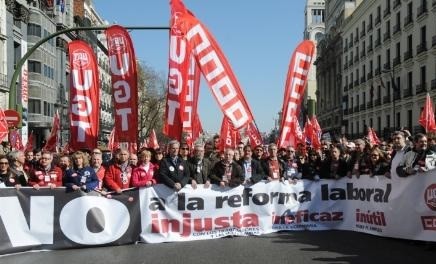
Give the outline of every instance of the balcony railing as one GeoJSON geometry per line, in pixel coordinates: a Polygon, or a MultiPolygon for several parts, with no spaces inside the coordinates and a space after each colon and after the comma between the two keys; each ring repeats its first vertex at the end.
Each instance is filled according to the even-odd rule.
{"type": "Polygon", "coordinates": [[[367,103],[367,106],[366,104],[367,109],[371,109],[373,106],[373,102],[371,101],[367,103]]]}
{"type": "Polygon", "coordinates": [[[391,102],[391,97],[389,94],[388,96],[384,96],[383,99],[383,103],[386,104],[391,102]]]}
{"type": "Polygon", "coordinates": [[[374,102],[375,107],[376,106],[380,106],[381,104],[381,98],[377,98],[374,102]]]}
{"type": "Polygon", "coordinates": [[[427,92],[427,83],[423,83],[421,84],[417,84],[416,87],[416,93],[417,95],[423,93],[427,92]]]}
{"type": "Polygon", "coordinates": [[[360,83],[362,83],[366,82],[366,77],[364,76],[363,75],[360,79],[360,83]]]}
{"type": "Polygon", "coordinates": [[[394,25],[393,30],[393,34],[395,34],[401,32],[401,26],[398,22],[398,24],[394,25]]]}
{"type": "Polygon", "coordinates": [[[383,66],[385,70],[389,70],[391,67],[390,68],[390,63],[388,62],[383,65],[383,66]]]}
{"type": "Polygon", "coordinates": [[[6,88],[7,86],[8,88],[8,84],[7,75],[3,74],[0,74],[0,87],[6,88]]]}
{"type": "Polygon", "coordinates": [[[366,110],[366,104],[364,103],[360,105],[360,110],[366,110]]]}
{"type": "Polygon", "coordinates": [[[403,90],[403,97],[405,98],[413,96],[413,93],[411,88],[403,90]]]}
{"type": "Polygon", "coordinates": [[[404,61],[406,61],[412,58],[413,56],[413,51],[411,50],[407,50],[409,51],[404,52],[404,61]]]}
{"type": "Polygon", "coordinates": [[[436,35],[432,37],[432,47],[436,47],[436,35]]]}
{"type": "Polygon", "coordinates": [[[394,0],[393,7],[394,10],[398,7],[402,6],[401,5],[401,0],[394,0]]]}
{"type": "Polygon", "coordinates": [[[377,38],[375,41],[375,47],[379,47],[381,45],[381,41],[380,38],[377,38]]]}
{"type": "Polygon", "coordinates": [[[417,55],[421,53],[426,51],[427,49],[426,45],[426,41],[421,42],[419,45],[418,43],[416,50],[417,48],[417,55]]]}
{"type": "Polygon", "coordinates": [[[405,17],[404,22],[404,27],[408,26],[409,24],[413,23],[413,19],[411,15],[409,15],[405,17]]]}
{"type": "Polygon", "coordinates": [[[375,71],[375,76],[377,76],[381,74],[381,69],[380,68],[376,68],[375,71]]]}
{"type": "Polygon", "coordinates": [[[420,5],[417,9],[417,18],[419,18],[424,15],[428,12],[427,5],[426,1],[424,1],[422,5],[420,5]]]}
{"type": "Polygon", "coordinates": [[[396,66],[400,64],[401,62],[401,57],[399,56],[393,59],[393,66],[396,66]]]}
{"type": "Polygon", "coordinates": [[[369,23],[367,28],[367,32],[370,32],[373,28],[373,24],[371,23],[373,22],[369,23]]]}
{"type": "Polygon", "coordinates": [[[436,79],[433,79],[431,82],[431,88],[432,90],[436,90],[436,79]]]}
{"type": "Polygon", "coordinates": [[[381,17],[379,16],[378,15],[375,19],[375,25],[378,25],[381,21],[381,17]]]}
{"type": "Polygon", "coordinates": [[[389,30],[385,32],[383,36],[383,41],[386,41],[390,39],[390,31],[389,30]]]}
{"type": "Polygon", "coordinates": [[[369,53],[373,51],[373,45],[372,44],[373,43],[369,44],[367,48],[367,52],[369,53]]]}
{"type": "Polygon", "coordinates": [[[370,71],[367,75],[367,80],[371,80],[373,77],[373,73],[371,72],[370,71]]]}
{"type": "Polygon", "coordinates": [[[386,8],[383,13],[383,17],[386,18],[389,14],[390,16],[391,12],[390,8],[386,8]]]}

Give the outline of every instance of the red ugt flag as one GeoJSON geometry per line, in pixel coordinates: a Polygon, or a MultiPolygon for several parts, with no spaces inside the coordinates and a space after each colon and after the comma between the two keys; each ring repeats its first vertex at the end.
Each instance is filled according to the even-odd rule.
{"type": "Polygon", "coordinates": [[[427,133],[430,132],[435,132],[436,130],[436,126],[434,113],[432,101],[429,94],[427,92],[426,101],[423,110],[420,115],[419,124],[424,127],[427,133]]]}

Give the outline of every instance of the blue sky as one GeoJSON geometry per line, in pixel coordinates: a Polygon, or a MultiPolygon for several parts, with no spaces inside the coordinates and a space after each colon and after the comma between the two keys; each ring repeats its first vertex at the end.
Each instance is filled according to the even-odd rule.
{"type": "MultiPolygon", "coordinates": [[[[277,113],[281,110],[286,76],[290,58],[295,48],[303,38],[304,24],[304,8],[307,1],[299,0],[273,0],[269,1],[229,0],[184,0],[185,6],[192,11],[195,15],[211,32],[219,44],[224,54],[227,58],[237,78],[255,118],[260,132],[269,132],[274,126],[277,113]]],[[[111,23],[115,23],[125,26],[168,26],[170,17],[169,0],[94,0],[94,5],[100,16],[111,23]]],[[[168,65],[168,31],[152,31],[136,30],[131,33],[137,57],[159,72],[167,73],[168,65]]],[[[219,132],[222,118],[222,114],[210,91],[204,80],[202,80],[199,102],[199,113],[203,127],[207,132],[219,132]]]]}

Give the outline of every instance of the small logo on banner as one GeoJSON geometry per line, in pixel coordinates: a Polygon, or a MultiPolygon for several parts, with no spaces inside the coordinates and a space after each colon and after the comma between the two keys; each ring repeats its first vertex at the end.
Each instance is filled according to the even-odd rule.
{"type": "Polygon", "coordinates": [[[421,220],[423,225],[423,229],[426,230],[431,230],[436,231],[436,216],[421,216],[421,220]]]}
{"type": "Polygon", "coordinates": [[[123,35],[118,34],[114,34],[112,38],[110,38],[109,49],[111,51],[114,53],[123,52],[126,50],[127,45],[123,35]]]}
{"type": "Polygon", "coordinates": [[[428,186],[426,190],[425,189],[424,199],[426,204],[431,210],[436,211],[436,184],[430,184],[432,185],[428,186]]]}
{"type": "Polygon", "coordinates": [[[79,49],[72,54],[73,56],[73,64],[78,68],[85,68],[89,65],[90,61],[90,60],[86,51],[79,49]]]}

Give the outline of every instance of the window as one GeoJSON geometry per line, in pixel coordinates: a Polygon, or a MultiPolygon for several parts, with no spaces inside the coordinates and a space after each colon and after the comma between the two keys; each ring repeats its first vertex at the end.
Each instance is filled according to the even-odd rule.
{"type": "Polygon", "coordinates": [[[28,35],[36,36],[41,37],[41,26],[35,24],[29,23],[28,26],[28,35]]]}
{"type": "Polygon", "coordinates": [[[29,113],[41,114],[41,104],[40,100],[34,99],[29,99],[28,105],[28,109],[29,113]]]}
{"type": "Polygon", "coordinates": [[[37,61],[33,61],[29,60],[28,63],[28,68],[29,72],[41,73],[41,62],[37,61]]]}

